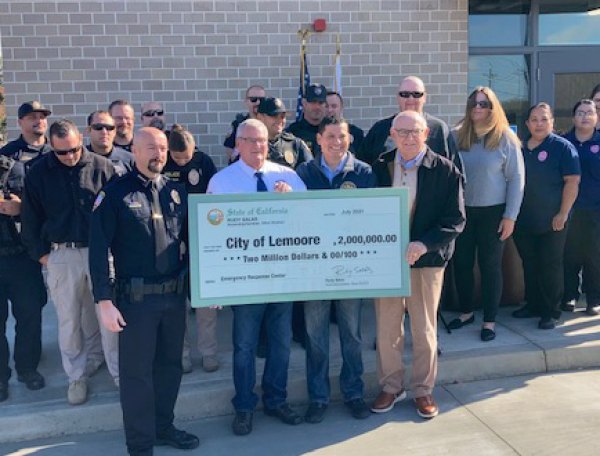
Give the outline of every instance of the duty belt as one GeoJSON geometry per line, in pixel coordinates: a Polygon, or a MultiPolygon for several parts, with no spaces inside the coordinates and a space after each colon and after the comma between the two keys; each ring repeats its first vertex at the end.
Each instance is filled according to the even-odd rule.
{"type": "Polygon", "coordinates": [[[57,250],[61,248],[69,248],[71,249],[86,248],[88,247],[87,243],[79,242],[72,242],[54,243],[55,242],[51,243],[51,249],[53,250],[57,250]]]}
{"type": "MultiPolygon", "coordinates": [[[[177,291],[179,279],[175,278],[161,283],[145,283],[141,284],[140,290],[143,295],[159,295],[164,294],[173,293],[177,291]]],[[[129,295],[134,290],[135,286],[130,279],[125,281],[119,281],[119,291],[129,295]]]]}

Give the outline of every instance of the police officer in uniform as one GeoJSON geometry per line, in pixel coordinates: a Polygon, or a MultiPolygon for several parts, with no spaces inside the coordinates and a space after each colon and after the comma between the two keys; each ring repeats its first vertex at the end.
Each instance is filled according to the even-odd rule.
{"type": "Polygon", "coordinates": [[[8,381],[10,377],[8,340],[5,335],[8,316],[8,301],[11,301],[12,313],[16,321],[16,330],[14,358],[18,381],[23,382],[28,389],[37,390],[45,387],[45,380],[37,370],[41,353],[41,311],[47,300],[46,290],[41,272],[41,265],[29,257],[21,241],[20,230],[20,207],[25,175],[31,165],[43,154],[50,151],[45,136],[47,128],[47,117],[52,112],[37,101],[30,101],[21,105],[18,111],[18,122],[22,132],[19,138],[9,143],[0,151],[0,240],[0,402],[8,399],[8,381]]]}
{"type": "Polygon", "coordinates": [[[314,157],[320,153],[320,148],[317,142],[316,137],[321,122],[327,113],[327,109],[326,105],[327,99],[327,91],[324,85],[318,84],[312,84],[307,87],[302,101],[303,109],[303,117],[298,121],[293,123],[288,127],[288,131],[304,141],[310,149],[314,157]]]}
{"type": "Polygon", "coordinates": [[[283,131],[285,127],[287,110],[282,100],[278,98],[264,98],[258,105],[256,118],[266,125],[269,135],[269,148],[268,159],[281,165],[296,169],[300,164],[310,161],[313,157],[311,152],[307,145],[299,138],[295,137],[292,133],[283,131]]]}
{"type": "Polygon", "coordinates": [[[114,145],[116,130],[115,122],[110,113],[106,111],[99,110],[91,113],[87,119],[87,132],[90,138],[90,142],[85,146],[89,151],[100,155],[110,160],[116,170],[117,174],[122,175],[129,171],[133,165],[133,157],[132,153],[120,147],[114,145]]]}
{"type": "Polygon", "coordinates": [[[133,141],[133,132],[135,120],[135,112],[133,107],[127,100],[117,99],[110,103],[108,110],[115,122],[116,130],[116,134],[114,142],[115,145],[131,153],[131,149],[133,141]]]}
{"type": "MultiPolygon", "coordinates": [[[[163,173],[172,180],[181,184],[185,187],[188,194],[197,193],[205,193],[210,179],[217,171],[212,159],[206,154],[197,148],[192,134],[179,124],[174,124],[170,131],[169,142],[169,155],[163,173]]],[[[198,338],[197,348],[202,357],[202,367],[207,372],[213,372],[219,369],[219,363],[217,355],[218,346],[217,341],[217,309],[207,307],[195,309],[198,338]]],[[[189,339],[189,332],[186,325],[182,362],[183,372],[188,373],[193,370],[191,358],[191,345],[189,339]]]]}
{"type": "Polygon", "coordinates": [[[185,295],[186,285],[184,279],[186,260],[183,256],[182,241],[186,234],[187,200],[185,189],[160,174],[167,160],[168,147],[166,135],[156,128],[145,127],[135,132],[133,149],[136,169],[105,186],[96,199],[91,219],[90,248],[90,266],[95,300],[100,308],[101,322],[108,330],[119,333],[119,364],[121,383],[120,394],[127,447],[130,455],[153,455],[153,445],[167,445],[181,449],[193,449],[199,445],[198,437],[173,427],[173,413],[182,375],[181,357],[185,322],[185,295]],[[115,299],[109,277],[108,249],[114,256],[116,276],[115,299]]]}

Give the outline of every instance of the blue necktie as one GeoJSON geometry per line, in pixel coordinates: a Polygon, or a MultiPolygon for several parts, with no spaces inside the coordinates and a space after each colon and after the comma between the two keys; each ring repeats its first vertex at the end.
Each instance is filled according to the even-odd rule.
{"type": "Polygon", "coordinates": [[[257,192],[268,192],[267,186],[266,185],[263,179],[263,172],[258,172],[254,173],[257,179],[257,192]]]}

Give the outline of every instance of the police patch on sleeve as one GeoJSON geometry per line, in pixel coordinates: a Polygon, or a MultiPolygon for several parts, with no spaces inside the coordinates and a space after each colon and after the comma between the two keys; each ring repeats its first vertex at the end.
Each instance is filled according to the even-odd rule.
{"type": "Polygon", "coordinates": [[[179,193],[174,189],[173,189],[170,194],[171,198],[175,204],[180,205],[181,203],[181,201],[179,193]]]}
{"type": "Polygon", "coordinates": [[[95,211],[100,205],[105,197],[105,193],[104,191],[100,191],[95,200],[93,206],[92,211],[95,211]]]}

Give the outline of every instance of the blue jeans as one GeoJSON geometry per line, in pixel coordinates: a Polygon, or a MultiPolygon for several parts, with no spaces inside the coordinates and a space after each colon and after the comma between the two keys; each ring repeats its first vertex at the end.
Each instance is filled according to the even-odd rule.
{"type": "Polygon", "coordinates": [[[231,401],[236,411],[253,412],[259,399],[254,392],[256,381],[256,352],[261,324],[264,317],[267,340],[267,353],[262,382],[264,408],[273,409],[285,404],[287,396],[287,384],[291,339],[292,303],[270,303],[268,304],[251,304],[232,307],[234,316],[233,323],[233,375],[236,394],[231,401]]]}
{"type": "MultiPolygon", "coordinates": [[[[330,396],[329,367],[329,353],[330,301],[311,301],[304,304],[307,337],[306,346],[307,383],[310,401],[314,403],[328,404],[330,396]]],[[[340,375],[340,387],[345,401],[362,398],[364,385],[361,377],[363,373],[362,351],[362,343],[360,330],[361,314],[361,299],[348,299],[335,302],[343,363],[340,375]]]]}

